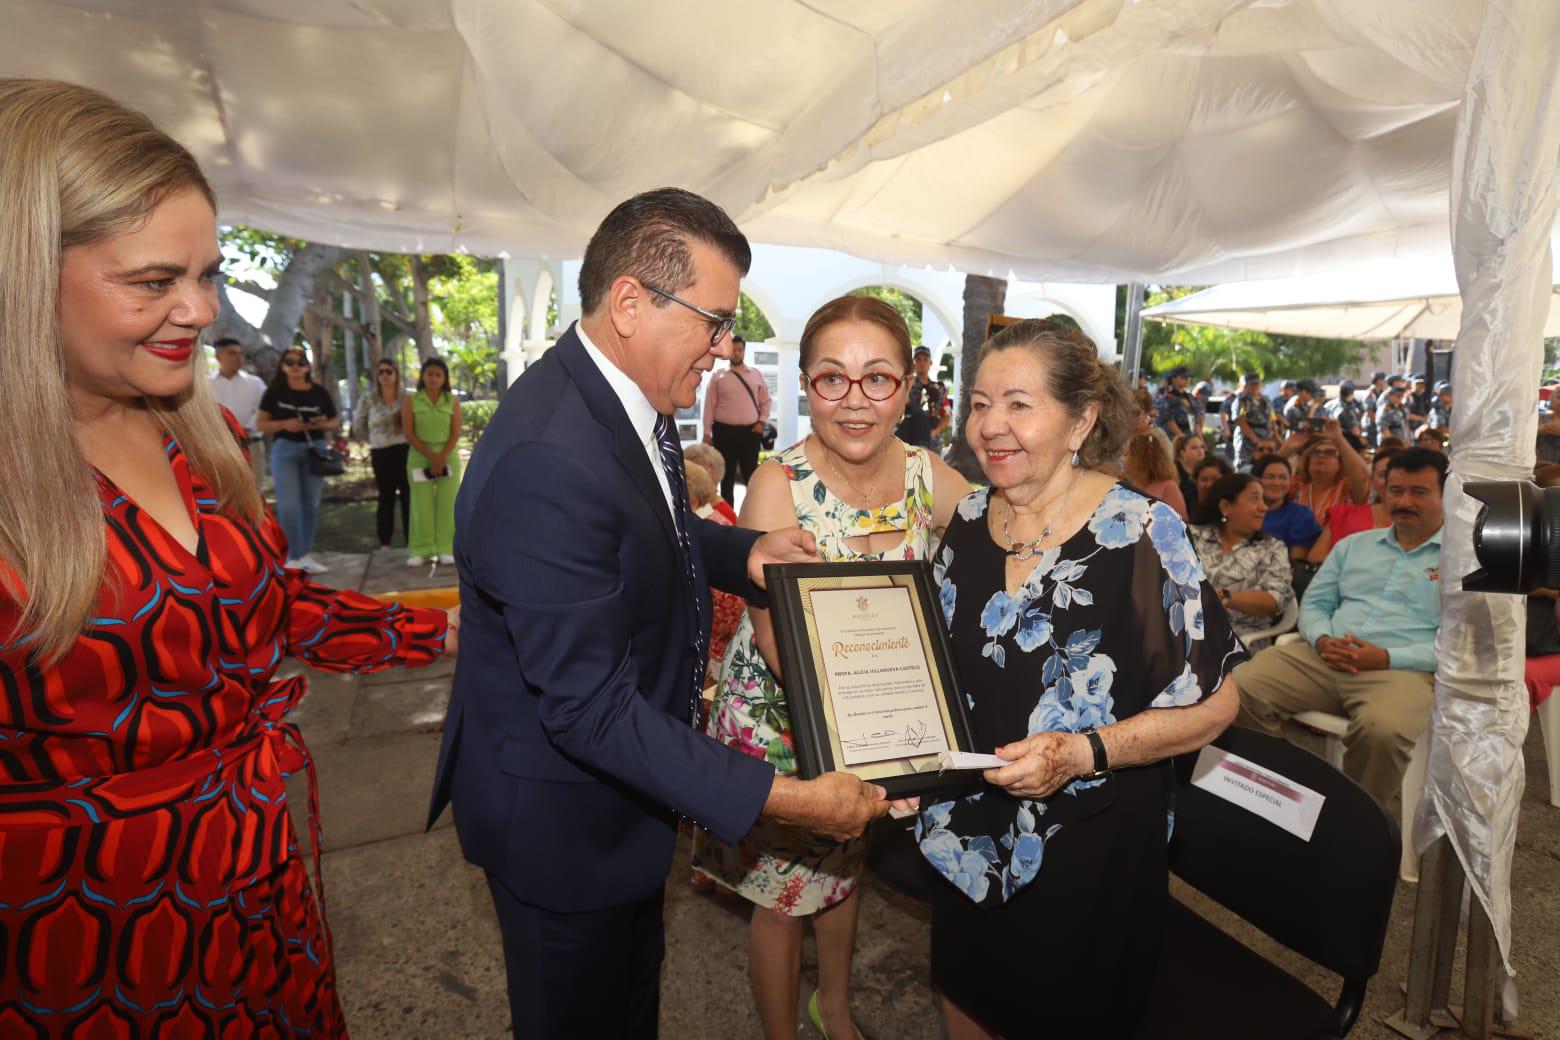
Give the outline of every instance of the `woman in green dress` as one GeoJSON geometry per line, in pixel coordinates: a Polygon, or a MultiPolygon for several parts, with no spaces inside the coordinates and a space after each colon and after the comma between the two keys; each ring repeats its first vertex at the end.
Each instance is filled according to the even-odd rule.
{"type": "MultiPolygon", "coordinates": [[[[820,558],[828,562],[927,559],[969,485],[939,458],[892,435],[907,405],[912,346],[903,318],[887,303],[868,297],[842,297],[822,306],[808,321],[800,343],[801,378],[810,408],[813,434],[758,468],[750,484],[740,517],[741,526],[764,530],[798,525],[815,535],[820,558]]],[[[764,1035],[770,1039],[795,1037],[804,920],[812,919],[818,952],[819,984],[808,1003],[808,1014],[821,1034],[841,1040],[855,1036],[849,1013],[849,978],[858,906],[856,883],[865,861],[865,837],[839,844],[761,819],[738,846],[725,846],[699,833],[695,845],[695,868],[755,904],[750,922],[749,969],[764,1035]]],[[[789,773],[797,769],[785,695],[779,687],[774,634],[767,610],[750,607],[726,649],[717,698],[706,730],[718,739],[789,773]]]]}
{"type": "Polygon", "coordinates": [[[461,469],[457,447],[461,428],[461,407],[450,387],[448,368],[443,360],[432,356],[423,362],[415,392],[404,399],[401,425],[411,449],[408,458],[411,507],[407,566],[418,566],[430,562],[453,564],[454,510],[461,469]]]}

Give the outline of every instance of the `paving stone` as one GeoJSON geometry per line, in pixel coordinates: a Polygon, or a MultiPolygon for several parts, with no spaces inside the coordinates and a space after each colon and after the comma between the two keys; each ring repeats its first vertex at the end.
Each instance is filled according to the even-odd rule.
{"type": "Polygon", "coordinates": [[[379,682],[364,686],[355,700],[352,714],[351,731],[354,739],[404,732],[438,732],[442,729],[451,689],[451,682],[448,676],[408,678],[421,675],[422,670],[399,669],[392,673],[403,680],[396,682],[379,682]]]}

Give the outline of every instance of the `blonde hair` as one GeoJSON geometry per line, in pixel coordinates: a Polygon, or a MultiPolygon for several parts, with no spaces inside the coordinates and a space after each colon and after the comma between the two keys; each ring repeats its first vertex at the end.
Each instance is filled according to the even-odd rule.
{"type": "Polygon", "coordinates": [[[1133,435],[1126,444],[1124,459],[1124,469],[1130,479],[1141,486],[1174,479],[1177,474],[1154,434],[1145,433],[1133,435]]]}
{"type": "Polygon", "coordinates": [[[726,464],[723,456],[711,445],[699,441],[688,446],[684,451],[685,461],[695,463],[707,471],[717,485],[724,479],[726,464]]]}
{"type": "Polygon", "coordinates": [[[715,494],[715,486],[712,476],[702,465],[695,464],[684,468],[685,477],[691,506],[697,508],[713,501],[715,494]]]}
{"type": "MultiPolygon", "coordinates": [[[[142,115],[93,90],[57,81],[0,77],[0,372],[0,419],[8,433],[0,442],[0,581],[22,607],[16,630],[0,638],[29,634],[36,659],[58,661],[87,625],[109,576],[104,519],[96,479],[76,437],[58,325],[60,269],[64,250],[138,229],[157,205],[180,190],[197,189],[215,209],[215,197],[191,154],[142,115]]],[[[196,350],[191,387],[173,399],[148,399],[146,404],[179,443],[191,466],[212,484],[223,510],[259,521],[264,505],[234,436],[210,394],[202,350],[196,350]]]]}

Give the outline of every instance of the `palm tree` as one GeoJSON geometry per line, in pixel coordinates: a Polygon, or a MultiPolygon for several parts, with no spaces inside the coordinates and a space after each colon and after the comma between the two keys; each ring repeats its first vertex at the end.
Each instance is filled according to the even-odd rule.
{"type": "Polygon", "coordinates": [[[968,447],[965,435],[969,414],[970,392],[984,342],[988,320],[992,314],[1001,314],[1004,308],[1007,283],[1005,279],[970,274],[966,276],[963,298],[963,335],[960,356],[960,397],[957,403],[955,435],[947,459],[950,465],[970,480],[985,483],[985,478],[973,453],[968,447]]]}

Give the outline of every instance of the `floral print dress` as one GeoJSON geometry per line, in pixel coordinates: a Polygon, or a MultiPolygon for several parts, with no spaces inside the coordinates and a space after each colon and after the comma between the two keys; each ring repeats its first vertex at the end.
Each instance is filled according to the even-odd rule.
{"type": "MultiPolygon", "coordinates": [[[[762,817],[739,846],[726,846],[700,831],[695,838],[694,867],[757,904],[795,916],[809,915],[848,898],[865,863],[865,837],[841,843],[821,839],[762,817]]],[[[926,449],[905,445],[904,497],[874,511],[857,508],[837,498],[822,481],[806,456],[805,440],[781,453],[777,459],[788,477],[798,524],[815,535],[822,561],[928,559],[934,539],[931,459],[926,449]],[[887,531],[903,532],[901,544],[880,554],[857,552],[846,543],[849,538],[887,531]]],[[[797,767],[785,696],[756,648],[751,618],[745,614],[725,653],[720,688],[706,731],[722,742],[770,763],[781,773],[794,773],[797,767]]]]}
{"type": "MultiPolygon", "coordinates": [[[[976,750],[987,751],[1038,732],[1075,732],[1109,725],[1149,709],[1191,706],[1216,690],[1246,655],[1204,573],[1181,518],[1170,506],[1119,484],[1109,490],[1082,529],[1036,558],[1017,593],[1007,593],[1006,552],[993,538],[986,520],[991,489],[980,489],[962,500],[932,563],[958,674],[969,705],[976,750]]],[[[1167,882],[1166,829],[1172,788],[1167,762],[1070,782],[1047,799],[1019,799],[988,785],[961,799],[922,805],[915,836],[925,861],[949,883],[933,898],[933,974],[940,991],[1002,1035],[1033,1035],[1035,1008],[1068,1005],[1097,1016],[1089,1035],[1129,1035],[1097,1017],[1107,1012],[1118,1025],[1132,1016],[1123,981],[1150,977],[1167,882]]],[[[1048,1019],[1053,1035],[1076,1035],[1048,1019]]]]}

